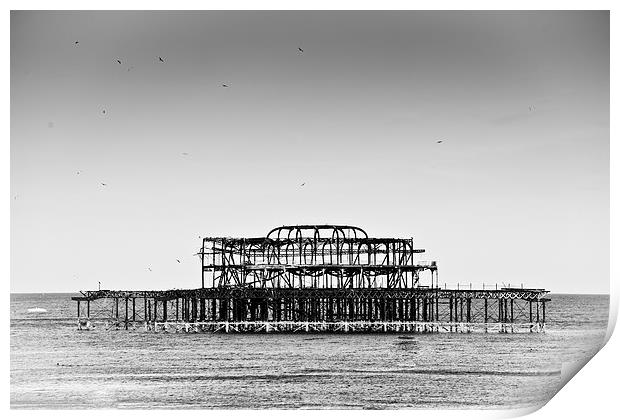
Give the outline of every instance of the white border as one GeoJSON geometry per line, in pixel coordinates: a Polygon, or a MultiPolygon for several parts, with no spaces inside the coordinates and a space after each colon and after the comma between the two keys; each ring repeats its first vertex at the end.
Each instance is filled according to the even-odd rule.
{"type": "MultiPolygon", "coordinates": [[[[263,1],[259,3],[248,1],[178,1],[173,2],[153,1],[125,1],[111,0],[104,2],[54,1],[8,1],[4,21],[3,57],[9,62],[10,36],[10,9],[60,10],[65,9],[88,10],[113,10],[224,9],[235,10],[244,9],[299,10],[310,9],[329,10],[354,9],[372,10],[395,9],[440,10],[539,10],[543,9],[584,10],[611,10],[611,37],[612,53],[611,60],[612,74],[616,74],[618,67],[613,47],[617,45],[617,33],[614,29],[616,7],[612,1],[505,1],[501,2],[483,1],[471,1],[466,3],[458,1],[416,2],[411,1],[349,2],[326,1],[322,0],[290,2],[280,1],[263,1]]],[[[617,356],[620,346],[616,334],[599,354],[543,408],[531,414],[529,418],[558,417],[564,419],[581,418],[612,418],[611,413],[617,413],[616,401],[617,393],[616,383],[619,372],[617,356]]],[[[2,157],[3,180],[1,184],[5,205],[2,209],[5,223],[2,259],[2,267],[6,277],[5,287],[9,290],[10,214],[10,174],[10,144],[9,140],[10,120],[10,98],[5,97],[2,157]]],[[[503,411],[477,411],[401,410],[397,411],[369,412],[356,411],[353,415],[364,417],[408,417],[441,419],[450,418],[499,418],[525,414],[527,412],[503,411]]],[[[92,410],[88,412],[43,410],[33,411],[9,410],[9,346],[5,345],[2,350],[6,362],[3,366],[5,405],[6,415],[17,418],[48,417],[78,418],[87,415],[96,419],[111,416],[108,411],[92,410]]],[[[279,411],[188,411],[182,410],[182,416],[202,418],[206,415],[239,418],[254,417],[276,419],[295,417],[338,417],[348,414],[342,411],[329,412],[279,411]]],[[[618,153],[617,140],[611,140],[611,256],[617,255],[618,224],[615,216],[618,212],[618,153]]],[[[155,410],[151,411],[115,411],[113,415],[126,418],[138,416],[153,419],[171,416],[171,412],[155,410]]],[[[618,306],[618,286],[616,282],[611,283],[610,327],[616,324],[618,306]]],[[[613,99],[611,103],[611,139],[616,139],[615,108],[613,99]]],[[[9,69],[10,62],[2,66],[8,93],[10,89],[9,69]]],[[[611,259],[611,279],[617,279],[616,258],[611,259]]],[[[7,312],[5,319],[5,338],[10,335],[10,319],[7,312]]],[[[612,77],[612,98],[617,97],[615,84],[612,77]]],[[[9,297],[8,293],[4,296],[8,309],[9,297]]]]}

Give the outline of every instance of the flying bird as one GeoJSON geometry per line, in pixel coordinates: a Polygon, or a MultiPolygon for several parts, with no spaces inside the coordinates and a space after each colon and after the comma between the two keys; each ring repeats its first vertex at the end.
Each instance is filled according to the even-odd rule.
{"type": "Polygon", "coordinates": [[[229,86],[225,84],[220,85],[225,88],[228,88],[229,86]]]}
{"type": "Polygon", "coordinates": [[[79,43],[79,41],[75,41],[74,45],[78,45],[79,43]]]}
{"type": "Polygon", "coordinates": [[[107,184],[105,183],[101,183],[102,186],[107,186],[107,184]]]}
{"type": "Polygon", "coordinates": [[[442,140],[438,140],[437,143],[440,144],[444,142],[442,140]]]}
{"type": "Polygon", "coordinates": [[[116,62],[117,60],[118,64],[122,64],[121,60],[117,59],[116,62]]]}
{"type": "Polygon", "coordinates": [[[298,47],[298,51],[301,53],[305,52],[304,51],[302,48],[298,47]]]}
{"type": "Polygon", "coordinates": [[[302,187],[305,186],[305,182],[301,184],[302,187]]]}
{"type": "Polygon", "coordinates": [[[101,111],[103,112],[101,113],[106,114],[106,110],[105,109],[101,111]]]}
{"type": "Polygon", "coordinates": [[[158,56],[160,57],[158,57],[159,61],[163,63],[165,61],[161,58],[163,57],[158,56]]]}
{"type": "Polygon", "coordinates": [[[177,259],[175,260],[179,263],[181,263],[179,259],[177,259]]]}

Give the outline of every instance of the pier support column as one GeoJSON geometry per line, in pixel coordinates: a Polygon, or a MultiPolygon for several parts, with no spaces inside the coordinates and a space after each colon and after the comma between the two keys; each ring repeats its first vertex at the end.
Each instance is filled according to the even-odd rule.
{"type": "Polygon", "coordinates": [[[503,322],[502,305],[502,300],[500,297],[498,300],[498,322],[501,323],[503,322]]]}

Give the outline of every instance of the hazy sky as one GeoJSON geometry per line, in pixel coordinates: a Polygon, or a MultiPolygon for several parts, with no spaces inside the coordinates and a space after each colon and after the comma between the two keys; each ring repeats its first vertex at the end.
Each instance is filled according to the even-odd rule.
{"type": "Polygon", "coordinates": [[[194,255],[201,243],[197,236],[262,236],[278,225],[324,223],[358,225],[375,237],[411,237],[428,253],[420,258],[438,260],[441,283],[513,283],[560,292],[609,292],[609,13],[603,12],[52,12],[12,12],[11,17],[11,292],[96,290],[97,286],[120,290],[200,287],[200,262],[194,255]]]}

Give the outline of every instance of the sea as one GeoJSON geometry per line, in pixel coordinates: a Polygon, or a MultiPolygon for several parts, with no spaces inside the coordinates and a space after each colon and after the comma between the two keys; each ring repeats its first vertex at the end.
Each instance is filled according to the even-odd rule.
{"type": "Polygon", "coordinates": [[[221,333],[177,334],[155,333],[142,330],[108,330],[78,331],[75,316],[76,307],[69,294],[38,293],[34,294],[11,294],[10,353],[10,406],[14,409],[186,408],[243,409],[398,409],[402,408],[445,409],[508,409],[540,406],[551,398],[567,380],[561,376],[564,364],[583,364],[603,346],[608,321],[609,295],[552,294],[547,305],[547,325],[544,333],[503,334],[465,333],[416,334],[403,338],[403,333],[343,334],[227,334],[221,333]],[[48,313],[34,315],[26,310],[35,307],[46,308],[48,313]]]}

